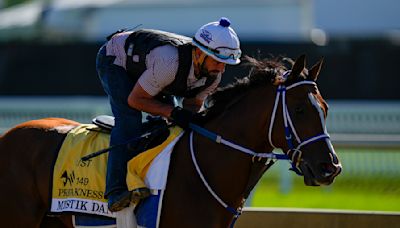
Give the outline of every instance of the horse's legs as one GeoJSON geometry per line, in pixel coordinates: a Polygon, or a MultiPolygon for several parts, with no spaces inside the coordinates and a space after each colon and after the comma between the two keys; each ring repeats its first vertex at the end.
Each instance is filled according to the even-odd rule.
{"type": "MultiPolygon", "coordinates": [[[[10,178],[0,178],[1,194],[0,199],[1,205],[0,214],[0,218],[2,222],[2,226],[7,227],[21,227],[38,228],[40,225],[41,219],[45,214],[45,210],[41,202],[40,198],[36,195],[32,194],[31,190],[34,186],[32,180],[26,179],[23,174],[19,177],[10,174],[10,178]]],[[[3,173],[2,173],[2,175],[8,175],[3,173]]]]}

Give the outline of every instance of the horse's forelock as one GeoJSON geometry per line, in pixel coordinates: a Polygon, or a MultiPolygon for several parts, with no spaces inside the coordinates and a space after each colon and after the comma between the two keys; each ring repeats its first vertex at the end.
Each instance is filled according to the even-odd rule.
{"type": "Polygon", "coordinates": [[[252,84],[264,84],[261,82],[269,82],[273,84],[284,74],[284,72],[291,68],[293,61],[289,61],[292,60],[288,58],[276,57],[267,58],[260,60],[258,60],[248,56],[246,56],[245,59],[247,61],[247,65],[251,66],[250,72],[248,76],[252,84]],[[289,69],[287,66],[289,63],[289,69]]]}
{"type": "Polygon", "coordinates": [[[296,76],[296,80],[288,80],[284,75],[287,71],[293,67],[294,62],[291,58],[283,57],[275,57],[267,58],[262,60],[258,60],[251,57],[246,56],[245,60],[247,60],[247,65],[252,67],[248,76],[254,84],[260,84],[261,81],[269,81],[276,86],[280,85],[284,85],[288,86],[299,81],[305,80],[308,73],[306,67],[297,78],[296,76]]]}

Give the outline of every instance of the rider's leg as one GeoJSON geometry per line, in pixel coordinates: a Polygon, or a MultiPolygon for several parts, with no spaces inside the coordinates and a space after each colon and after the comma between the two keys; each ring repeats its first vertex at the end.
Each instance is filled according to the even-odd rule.
{"type": "MultiPolygon", "coordinates": [[[[137,155],[134,151],[128,151],[127,146],[122,146],[111,149],[109,154],[108,161],[107,172],[106,195],[108,197],[109,209],[112,211],[118,211],[129,205],[130,201],[135,201],[139,198],[143,198],[148,196],[148,189],[135,189],[134,192],[128,192],[126,184],[127,162],[133,157],[137,155]]],[[[111,134],[110,145],[118,145],[126,143],[129,140],[140,136],[141,128],[141,122],[142,116],[140,111],[120,106],[112,105],[115,118],[115,125],[111,134]]]]}
{"type": "MultiPolygon", "coordinates": [[[[111,56],[106,56],[106,49],[104,45],[100,50],[96,61],[96,65],[99,76],[104,89],[108,96],[110,101],[112,111],[115,117],[115,127],[112,131],[110,143],[112,145],[123,143],[133,138],[140,136],[141,132],[142,116],[140,111],[130,108],[127,103],[127,99],[135,83],[127,74],[123,68],[112,64],[115,58],[111,56]]],[[[127,191],[126,182],[126,177],[127,161],[131,158],[135,156],[134,152],[129,151],[123,146],[112,149],[109,154],[106,183],[106,189],[105,196],[108,197],[109,209],[112,211],[118,211],[129,205],[132,197],[139,198],[147,196],[150,190],[144,188],[132,193],[127,191]]]]}

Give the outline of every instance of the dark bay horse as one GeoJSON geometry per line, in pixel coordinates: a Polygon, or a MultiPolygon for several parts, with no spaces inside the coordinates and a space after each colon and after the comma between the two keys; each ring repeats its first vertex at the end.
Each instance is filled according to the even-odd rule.
{"type": "MultiPolygon", "coordinates": [[[[291,158],[294,168],[303,175],[305,184],[313,186],[331,184],[341,170],[341,166],[332,146],[325,125],[328,108],[315,83],[323,61],[318,62],[309,71],[305,67],[305,57],[301,56],[296,61],[268,60],[259,61],[248,57],[252,69],[248,76],[218,91],[208,98],[206,103],[204,128],[221,136],[230,142],[231,146],[215,142],[197,133],[185,133],[176,145],[172,154],[167,185],[164,195],[160,223],[160,227],[228,227],[233,221],[238,208],[243,205],[243,199],[249,182],[257,182],[261,175],[252,175],[262,168],[258,161],[265,163],[264,158],[242,153],[243,148],[263,154],[269,153],[275,148],[279,148],[291,158]],[[224,204],[229,206],[227,211],[224,204]]],[[[0,185],[0,218],[4,227],[72,227],[71,215],[55,217],[46,216],[49,205],[50,184],[52,165],[59,149],[68,131],[80,123],[69,120],[54,118],[30,121],[16,126],[4,134],[0,139],[0,185]]]]}

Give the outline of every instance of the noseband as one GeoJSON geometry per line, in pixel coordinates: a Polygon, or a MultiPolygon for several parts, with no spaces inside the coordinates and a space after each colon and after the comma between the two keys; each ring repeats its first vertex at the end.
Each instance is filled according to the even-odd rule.
{"type": "Polygon", "coordinates": [[[278,87],[270,123],[268,134],[269,144],[276,149],[272,141],[272,132],[280,97],[282,97],[283,121],[284,119],[285,136],[289,149],[286,154],[277,154],[272,152],[266,153],[258,153],[242,146],[236,144],[230,141],[226,140],[221,136],[207,130],[197,125],[190,123],[189,128],[193,130],[190,133],[190,150],[193,163],[200,178],[207,189],[214,198],[225,208],[234,215],[234,219],[230,227],[233,227],[237,219],[242,212],[242,207],[246,199],[242,199],[242,205],[236,209],[227,204],[215,193],[206,180],[202,172],[201,171],[194,154],[193,139],[193,131],[217,143],[223,144],[234,149],[249,155],[253,157],[252,161],[264,159],[268,160],[264,164],[267,168],[277,160],[291,160],[292,170],[299,175],[303,175],[299,167],[302,155],[302,151],[300,149],[304,146],[323,139],[330,138],[325,129],[323,133],[302,141],[301,141],[295,129],[290,117],[286,103],[286,91],[298,86],[308,84],[316,86],[316,83],[311,81],[302,81],[293,84],[287,87],[282,84],[278,87]],[[292,135],[294,136],[298,144],[296,148],[293,146],[292,139],[292,135]]]}

